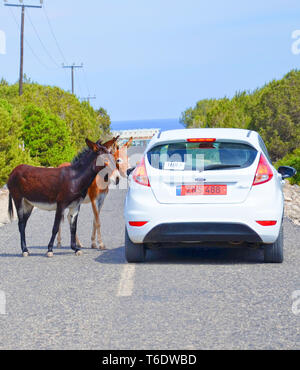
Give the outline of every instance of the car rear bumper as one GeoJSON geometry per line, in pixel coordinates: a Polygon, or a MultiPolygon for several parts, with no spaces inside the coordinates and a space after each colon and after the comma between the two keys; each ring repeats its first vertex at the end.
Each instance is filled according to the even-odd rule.
{"type": "Polygon", "coordinates": [[[173,243],[196,242],[238,242],[261,243],[262,240],[258,234],[248,226],[243,224],[234,223],[193,222],[191,223],[184,222],[180,223],[166,223],[155,226],[144,238],[144,243],[173,243]]]}
{"type": "Polygon", "coordinates": [[[132,242],[138,244],[150,242],[155,243],[177,238],[176,242],[181,241],[204,241],[235,241],[260,242],[266,244],[274,243],[278,238],[283,216],[284,201],[282,191],[276,191],[271,188],[263,192],[258,188],[253,188],[245,202],[236,204],[163,204],[157,202],[150,187],[139,186],[141,188],[129,189],[126,199],[124,214],[129,237],[132,242]],[[276,224],[272,226],[262,226],[256,222],[261,220],[275,220],[276,224]],[[128,223],[133,221],[146,222],[142,227],[133,227],[128,223]]]}

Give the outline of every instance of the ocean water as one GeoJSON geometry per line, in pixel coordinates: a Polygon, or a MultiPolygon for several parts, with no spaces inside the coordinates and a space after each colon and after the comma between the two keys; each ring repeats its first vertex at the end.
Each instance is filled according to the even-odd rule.
{"type": "Polygon", "coordinates": [[[180,123],[178,119],[154,119],[152,120],[143,120],[121,121],[112,121],[111,126],[111,130],[115,130],[138,129],[147,129],[158,128],[162,130],[163,131],[177,129],[184,129],[185,127],[180,123]]]}

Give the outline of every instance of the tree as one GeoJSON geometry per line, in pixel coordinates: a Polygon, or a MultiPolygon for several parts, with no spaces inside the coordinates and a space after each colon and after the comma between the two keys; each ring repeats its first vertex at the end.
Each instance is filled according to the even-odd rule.
{"type": "Polygon", "coordinates": [[[181,121],[187,127],[231,127],[248,129],[258,131],[266,143],[272,160],[277,161],[300,147],[300,71],[294,70],[290,72],[279,81],[272,81],[263,87],[252,92],[239,92],[231,99],[226,97],[221,99],[207,99],[199,101],[194,108],[189,108],[182,114],[181,121]]]}
{"type": "Polygon", "coordinates": [[[98,111],[94,110],[87,102],[81,102],[73,95],[57,87],[47,86],[43,86],[32,82],[28,79],[29,83],[25,83],[22,97],[18,96],[18,87],[16,84],[8,86],[0,86],[0,98],[6,99],[7,101],[18,109],[21,114],[26,106],[33,103],[37,107],[41,108],[48,112],[53,114],[64,121],[71,131],[71,138],[72,144],[76,150],[80,150],[84,144],[86,137],[88,137],[92,140],[98,140],[105,134],[110,131],[110,119],[104,109],[100,108],[107,115],[99,115],[98,111]]]}
{"type": "Polygon", "coordinates": [[[102,139],[110,134],[110,117],[104,109],[95,110],[90,104],[85,102],[81,103],[75,96],[57,87],[40,85],[34,82],[29,78],[24,78],[24,94],[20,97],[18,93],[18,84],[9,85],[2,77],[0,84],[0,186],[5,183],[10,172],[17,165],[23,163],[47,166],[56,166],[63,162],[70,161],[75,154],[84,146],[87,137],[94,141],[102,139]]]}
{"type": "Polygon", "coordinates": [[[276,161],[295,150],[300,144],[300,71],[291,71],[281,80],[277,81],[273,81],[262,89],[260,93],[260,97],[257,103],[251,108],[251,121],[249,125],[250,129],[258,131],[266,143],[272,159],[276,161]]]}
{"type": "Polygon", "coordinates": [[[71,135],[70,130],[63,120],[51,113],[47,112],[43,109],[39,108],[32,104],[30,104],[25,107],[23,114],[24,124],[23,122],[22,136],[26,148],[28,148],[32,157],[37,157],[42,166],[51,166],[55,167],[64,162],[70,161],[76,153],[76,151],[72,145],[71,140],[71,135]]]}
{"type": "Polygon", "coordinates": [[[297,149],[292,152],[294,153],[289,154],[275,164],[277,168],[280,166],[289,166],[293,167],[297,170],[297,174],[292,178],[288,180],[293,184],[297,183],[298,184],[300,185],[300,148],[297,149]]]}
{"type": "Polygon", "coordinates": [[[22,121],[17,111],[6,101],[0,98],[0,186],[6,183],[10,173],[15,167],[21,164],[38,164],[38,162],[30,157],[29,152],[24,147],[22,140],[20,140],[21,132],[21,125],[22,121]]]}

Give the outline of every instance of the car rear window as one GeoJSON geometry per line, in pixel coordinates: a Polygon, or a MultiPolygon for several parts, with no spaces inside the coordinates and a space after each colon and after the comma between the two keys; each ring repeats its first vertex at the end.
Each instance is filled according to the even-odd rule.
{"type": "Polygon", "coordinates": [[[185,142],[176,142],[155,146],[147,154],[148,160],[151,166],[157,169],[166,170],[184,170],[189,171],[193,170],[197,171],[210,170],[219,170],[239,168],[245,168],[252,165],[257,155],[257,150],[251,146],[246,144],[234,142],[227,142],[217,141],[212,143],[194,142],[195,143],[185,142]]]}

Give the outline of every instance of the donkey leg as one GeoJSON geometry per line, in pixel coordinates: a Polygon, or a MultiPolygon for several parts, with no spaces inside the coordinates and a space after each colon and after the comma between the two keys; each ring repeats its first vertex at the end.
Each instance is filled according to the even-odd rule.
{"type": "Polygon", "coordinates": [[[59,248],[59,250],[62,246],[61,240],[62,242],[61,233],[61,226],[60,224],[57,236],[57,248],[59,248]]]}
{"type": "Polygon", "coordinates": [[[25,248],[27,251],[24,252],[23,255],[25,257],[29,254],[27,247],[25,231],[27,224],[28,220],[30,217],[34,208],[33,206],[32,206],[24,200],[24,212],[23,216],[24,228],[24,236],[25,248]]]}
{"type": "Polygon", "coordinates": [[[96,229],[95,220],[93,220],[93,227],[91,240],[92,242],[91,248],[93,249],[97,249],[98,247],[97,248],[96,237],[96,229]]]}
{"type": "Polygon", "coordinates": [[[96,220],[98,212],[97,213],[97,208],[95,202],[92,198],[91,203],[94,216],[93,223],[93,229],[91,238],[92,244],[92,249],[98,249],[96,242],[96,235],[97,229],[96,220]]]}
{"type": "MultiPolygon", "coordinates": [[[[77,234],[77,231],[76,234],[76,244],[79,248],[83,248],[83,246],[77,234]]],[[[69,211],[68,218],[68,220],[71,227],[72,218],[71,213],[71,211],[69,211]]]]}
{"type": "Polygon", "coordinates": [[[104,203],[104,201],[107,195],[107,193],[105,193],[99,198],[98,199],[97,203],[98,209],[97,225],[96,223],[97,229],[98,241],[100,249],[102,250],[106,250],[107,249],[102,239],[101,229],[100,214],[102,208],[104,203]]]}
{"type": "Polygon", "coordinates": [[[18,218],[19,221],[18,224],[21,240],[21,248],[23,257],[28,257],[29,253],[28,248],[27,250],[26,239],[25,231],[27,223],[27,222],[32,212],[33,208],[33,207],[26,202],[25,203],[24,199],[18,200],[20,199],[14,199],[15,205],[17,210],[18,218]]]}
{"type": "Polygon", "coordinates": [[[101,227],[99,214],[100,212],[100,206],[97,210],[97,207],[95,203],[95,201],[91,201],[94,215],[93,234],[92,237],[92,248],[98,247],[96,247],[95,238],[95,234],[96,230],[97,232],[99,247],[102,250],[106,250],[106,248],[102,240],[101,235],[101,227]]]}
{"type": "Polygon", "coordinates": [[[77,246],[76,241],[77,224],[79,212],[80,210],[80,205],[73,209],[70,209],[68,217],[70,223],[71,241],[71,248],[75,253],[76,256],[81,256],[82,254],[82,252],[79,246],[77,246]]]}
{"type": "Polygon", "coordinates": [[[57,236],[57,247],[59,250],[62,246],[62,242],[61,231],[62,224],[64,221],[64,213],[62,216],[61,224],[60,222],[59,230],[57,236]]]}
{"type": "Polygon", "coordinates": [[[97,230],[98,242],[100,249],[101,250],[105,250],[107,249],[102,239],[101,230],[100,216],[99,215],[97,226],[97,230]]]}
{"type": "Polygon", "coordinates": [[[76,232],[76,244],[77,244],[79,248],[83,248],[83,246],[76,232]]]}
{"type": "Polygon", "coordinates": [[[56,211],[54,225],[52,231],[52,236],[48,245],[48,251],[47,256],[50,258],[52,258],[54,254],[53,253],[53,247],[55,239],[59,230],[60,224],[61,222],[64,209],[61,205],[57,205],[57,209],[56,211]]]}

